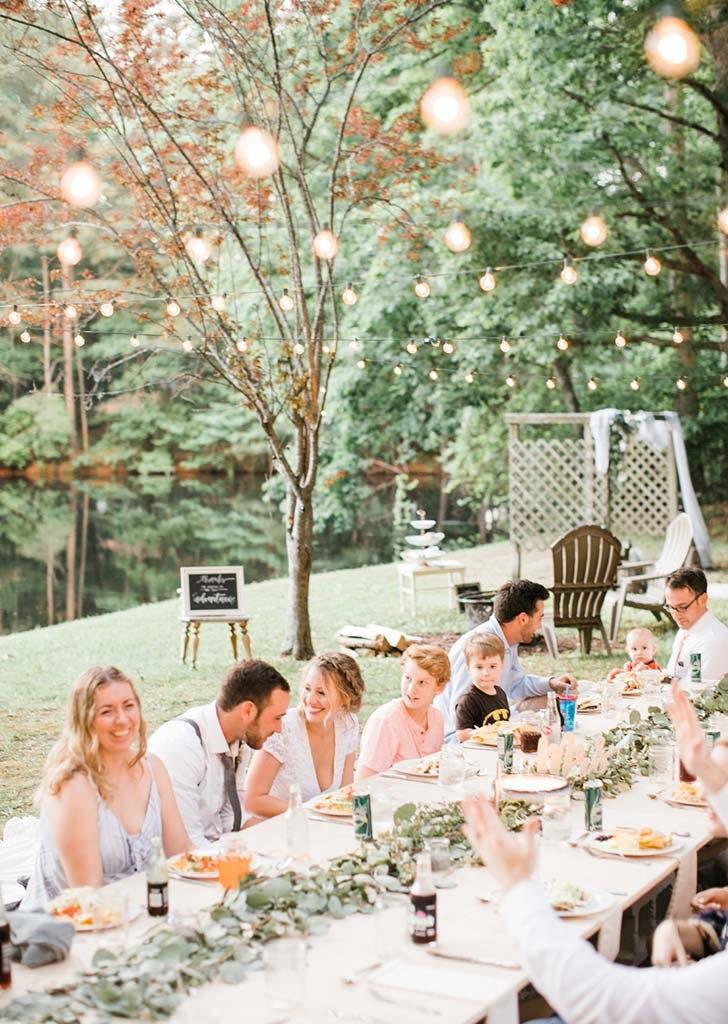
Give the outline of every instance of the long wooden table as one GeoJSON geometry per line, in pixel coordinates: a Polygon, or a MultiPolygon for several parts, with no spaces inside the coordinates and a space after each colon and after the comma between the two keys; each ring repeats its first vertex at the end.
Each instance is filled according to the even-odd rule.
{"type": "MultiPolygon", "coordinates": [[[[337,1020],[374,1024],[416,1024],[427,1021],[468,1024],[487,1017],[489,1024],[515,1024],[518,1019],[518,992],[529,981],[522,971],[436,958],[411,943],[406,933],[408,902],[405,896],[392,896],[383,912],[333,921],[327,933],[309,940],[306,1009],[289,1016],[269,1009],[262,970],[254,972],[240,985],[210,984],[186,999],[172,1018],[173,1024],[222,1024],[244,1018],[247,1024],[278,1024],[286,1019],[308,1024],[337,1020]],[[428,991],[414,992],[392,987],[378,989],[379,998],[364,981],[348,985],[342,977],[372,963],[382,945],[382,937],[403,971],[418,966],[426,968],[428,991]]],[[[541,840],[538,875],[544,880],[555,877],[617,893],[613,907],[596,916],[567,920],[567,926],[586,938],[608,927],[619,929],[620,913],[673,874],[679,862],[672,855],[641,859],[595,857],[579,846],[541,840]]],[[[457,873],[458,887],[438,891],[439,942],[450,949],[500,961],[514,961],[517,955],[495,903],[482,903],[478,897],[497,888],[487,869],[463,868],[457,873]]],[[[646,795],[657,787],[648,780],[638,782],[629,792],[605,801],[604,826],[648,824],[667,831],[688,831],[681,855],[697,851],[710,837],[706,812],[695,808],[676,808],[646,795]]],[[[12,996],[66,982],[89,963],[96,949],[123,941],[118,932],[78,935],[67,961],[35,970],[14,966],[12,992],[4,995],[1,1006],[12,996]]],[[[382,793],[393,807],[408,801],[434,803],[461,798],[464,791],[422,781],[378,777],[371,780],[373,801],[382,793]]],[[[310,857],[322,862],[356,847],[352,829],[339,823],[310,819],[309,826],[310,857]]],[[[169,901],[173,910],[185,916],[214,903],[223,893],[218,884],[171,880],[169,901]]],[[[248,829],[243,835],[250,850],[280,858],[286,853],[283,819],[275,818],[248,829]]],[[[145,878],[139,874],[114,886],[135,905],[145,904],[145,878]]],[[[467,748],[466,760],[481,770],[495,773],[495,751],[467,748]]],[[[599,732],[615,723],[598,715],[580,719],[576,728],[585,733],[599,732]]],[[[150,920],[143,914],[128,927],[128,941],[134,941],[150,927],[150,920]]],[[[583,829],[583,803],[573,801],[571,814],[574,833],[583,829]]],[[[465,783],[468,791],[491,788],[489,777],[478,776],[465,783]]],[[[687,882],[694,890],[694,877],[687,882]]]]}

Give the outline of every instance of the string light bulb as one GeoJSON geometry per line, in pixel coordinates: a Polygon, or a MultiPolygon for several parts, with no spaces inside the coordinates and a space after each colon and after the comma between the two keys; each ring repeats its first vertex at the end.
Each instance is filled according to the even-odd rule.
{"type": "Polygon", "coordinates": [[[355,305],[358,299],[358,296],[351,282],[348,282],[342,293],[342,300],[345,305],[351,306],[355,305]]]}
{"type": "Polygon", "coordinates": [[[415,341],[413,339],[408,342],[406,348],[407,352],[412,355],[416,355],[418,351],[418,347],[415,341]]]}
{"type": "Polygon", "coordinates": [[[471,370],[465,374],[465,378],[466,383],[471,384],[474,382],[474,374],[471,370]]]}
{"type": "Polygon", "coordinates": [[[442,135],[454,134],[459,131],[467,124],[470,113],[470,102],[466,92],[457,80],[451,77],[442,77],[433,82],[425,92],[420,102],[420,110],[422,118],[426,125],[442,135]]]}
{"type": "Polygon", "coordinates": [[[485,271],[479,280],[479,285],[482,290],[487,293],[495,290],[497,283],[495,275],[491,267],[487,267],[485,271]]]}
{"type": "Polygon", "coordinates": [[[394,375],[398,377],[402,375],[403,371],[403,366],[402,368],[401,364],[396,364],[393,369],[393,371],[394,375]]]}
{"type": "Polygon", "coordinates": [[[293,349],[293,353],[299,356],[304,354],[305,350],[304,345],[300,342],[294,344],[293,349]]]}
{"type": "Polygon", "coordinates": [[[109,300],[102,303],[99,308],[99,311],[101,315],[107,318],[112,316],[114,313],[114,304],[113,300],[109,300]]]}
{"type": "Polygon", "coordinates": [[[663,77],[674,79],[681,79],[695,71],[700,64],[701,48],[699,37],[683,18],[667,14],[658,19],[645,38],[645,54],[648,62],[654,71],[663,77]]]}
{"type": "Polygon", "coordinates": [[[462,216],[457,216],[450,224],[444,234],[444,240],[447,247],[452,253],[460,253],[465,251],[470,247],[472,240],[472,236],[463,219],[462,216]]]}
{"type": "Polygon", "coordinates": [[[562,335],[560,335],[556,343],[556,347],[561,351],[565,351],[569,349],[570,344],[569,340],[562,335]]]}
{"type": "Polygon", "coordinates": [[[648,276],[655,277],[659,274],[662,268],[661,261],[647,250],[645,259],[643,265],[643,269],[648,276]]]}
{"type": "Polygon", "coordinates": [[[424,299],[428,298],[431,294],[431,287],[427,281],[422,276],[418,276],[415,283],[414,288],[416,294],[419,298],[424,299]]]}
{"type": "Polygon", "coordinates": [[[255,179],[260,179],[274,174],[280,165],[280,153],[277,141],[269,132],[254,126],[248,126],[241,134],[236,142],[234,149],[234,158],[239,168],[249,177],[255,179]]]}
{"type": "Polygon", "coordinates": [[[556,389],[556,381],[554,377],[550,376],[546,381],[546,385],[547,389],[552,390],[556,389]]]}
{"type": "Polygon", "coordinates": [[[77,160],[66,169],[61,178],[60,186],[62,198],[71,205],[81,208],[89,208],[94,206],[101,197],[102,189],[102,183],[99,175],[91,163],[85,160],[77,160]]]}
{"type": "Polygon", "coordinates": [[[684,339],[684,335],[681,330],[677,327],[675,327],[672,336],[672,340],[674,344],[679,345],[683,343],[684,339]]]}
{"type": "Polygon", "coordinates": [[[140,341],[137,335],[133,334],[130,338],[129,344],[133,348],[138,348],[140,345],[140,341]]]}
{"type": "Polygon", "coordinates": [[[339,241],[335,234],[326,226],[322,230],[317,233],[313,241],[313,250],[316,257],[322,260],[330,261],[334,259],[338,252],[339,248],[339,241]]]}
{"type": "Polygon", "coordinates": [[[236,343],[236,348],[239,353],[245,353],[248,349],[248,342],[246,338],[242,338],[244,339],[239,339],[236,343]]]}
{"type": "Polygon", "coordinates": [[[587,389],[592,392],[596,391],[598,388],[598,383],[597,378],[591,377],[587,383],[587,389]]]}
{"type": "Polygon", "coordinates": [[[65,304],[63,308],[63,312],[65,317],[70,320],[76,319],[77,315],[77,310],[75,306],[71,304],[65,304]]]}
{"type": "Polygon", "coordinates": [[[75,230],[72,230],[66,238],[60,242],[57,248],[57,255],[60,262],[63,266],[74,266],[78,264],[82,257],[82,249],[80,244],[77,239],[75,230]]]}
{"type": "Polygon", "coordinates": [[[359,369],[364,369],[366,366],[366,360],[362,358],[358,360],[356,364],[359,369]]]}
{"type": "Polygon", "coordinates": [[[356,352],[360,350],[361,346],[359,341],[357,337],[354,337],[349,343],[349,347],[352,352],[356,352]]]}
{"type": "Polygon", "coordinates": [[[75,335],[74,340],[75,347],[80,348],[85,345],[85,340],[82,334],[79,333],[75,335]]]}
{"type": "Polygon", "coordinates": [[[517,381],[514,375],[509,374],[505,380],[506,385],[510,388],[515,388],[517,381]]]}
{"type": "Polygon", "coordinates": [[[181,308],[177,301],[170,297],[166,301],[166,312],[169,317],[174,318],[178,316],[181,312],[181,308]]]}
{"type": "Polygon", "coordinates": [[[681,391],[686,391],[688,384],[687,378],[682,376],[677,379],[676,384],[677,389],[681,391]]]}
{"type": "Polygon", "coordinates": [[[193,342],[189,339],[185,339],[182,344],[183,350],[187,353],[192,352],[193,348],[193,342]]]}
{"type": "Polygon", "coordinates": [[[202,234],[201,230],[198,229],[185,240],[185,247],[188,255],[195,263],[202,264],[210,257],[211,251],[209,244],[202,234]]]}
{"type": "Polygon", "coordinates": [[[561,280],[566,284],[571,285],[575,284],[578,279],[578,272],[569,258],[565,258],[562,270],[561,269],[560,276],[561,280]]]}
{"type": "Polygon", "coordinates": [[[31,340],[31,334],[26,330],[21,332],[20,337],[21,342],[28,344],[31,340]]]}
{"type": "Polygon", "coordinates": [[[614,340],[615,346],[621,349],[625,348],[627,344],[627,340],[620,330],[617,334],[614,340]]]}
{"type": "Polygon", "coordinates": [[[511,351],[512,346],[509,340],[503,335],[499,347],[501,352],[505,354],[511,351]]]}
{"type": "Polygon", "coordinates": [[[212,296],[210,302],[212,309],[219,313],[225,312],[226,306],[226,293],[215,295],[212,296]]]}
{"type": "Polygon", "coordinates": [[[22,317],[18,309],[17,305],[14,305],[13,308],[8,316],[8,320],[11,325],[17,325],[21,323],[22,317]]]}
{"type": "Polygon", "coordinates": [[[728,206],[724,206],[719,212],[717,216],[717,221],[719,229],[725,234],[728,234],[728,206]]]}
{"type": "Polygon", "coordinates": [[[279,306],[283,311],[288,312],[294,308],[294,300],[290,295],[287,288],[284,288],[281,296],[279,300],[279,306]]]}
{"type": "Polygon", "coordinates": [[[591,247],[597,247],[603,244],[608,235],[608,229],[606,224],[602,217],[598,214],[590,214],[583,222],[580,229],[580,234],[583,242],[591,247]]]}
{"type": "Polygon", "coordinates": [[[640,389],[641,383],[640,378],[636,377],[631,380],[629,385],[632,390],[636,392],[640,389]]]}
{"type": "Polygon", "coordinates": [[[429,372],[428,376],[429,376],[430,380],[435,381],[437,380],[439,375],[437,370],[432,368],[429,372]]]}
{"type": "Polygon", "coordinates": [[[442,351],[446,354],[451,355],[454,351],[454,347],[452,343],[446,340],[442,345],[442,351]]]}
{"type": "Polygon", "coordinates": [[[728,374],[727,374],[722,377],[722,383],[725,388],[728,388],[728,374]]]}

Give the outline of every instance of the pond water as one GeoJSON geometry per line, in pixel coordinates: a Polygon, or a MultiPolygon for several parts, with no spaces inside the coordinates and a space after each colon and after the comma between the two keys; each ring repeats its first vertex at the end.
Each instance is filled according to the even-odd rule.
{"type": "MultiPolygon", "coordinates": [[[[262,499],[263,478],[251,475],[237,478],[198,478],[180,481],[157,477],[118,481],[44,485],[22,480],[0,481],[0,635],[173,597],[179,584],[179,566],[243,564],[246,582],[286,575],[284,528],[277,506],[262,499]]],[[[393,559],[391,489],[370,495],[367,529],[355,535],[321,535],[316,537],[314,571],[389,561],[393,559]]],[[[437,488],[431,483],[413,492],[413,500],[424,504],[428,511],[437,507],[437,488]]],[[[464,522],[448,526],[448,536],[474,543],[475,528],[464,522]]]]}

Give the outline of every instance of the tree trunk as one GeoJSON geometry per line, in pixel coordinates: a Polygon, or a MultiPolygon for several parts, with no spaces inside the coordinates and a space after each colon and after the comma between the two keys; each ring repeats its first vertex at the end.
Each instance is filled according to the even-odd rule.
{"type": "Polygon", "coordinates": [[[74,489],[71,494],[70,509],[70,514],[71,523],[66,545],[66,604],[65,615],[66,621],[73,621],[76,617],[76,561],[77,531],[77,495],[74,489]]]}
{"type": "Polygon", "coordinates": [[[52,389],[50,351],[51,353],[51,323],[50,300],[50,279],[48,265],[48,257],[44,254],[41,258],[42,264],[42,273],[44,304],[43,311],[43,359],[44,387],[45,393],[49,395],[52,389]]]}
{"type": "MultiPolygon", "coordinates": [[[[71,455],[76,455],[78,451],[78,440],[75,415],[73,358],[74,350],[72,322],[62,315],[62,330],[64,361],[64,392],[66,407],[69,419],[69,439],[71,455]]],[[[72,283],[71,272],[69,266],[63,265],[62,270],[62,285],[66,298],[70,297],[71,281],[72,283]]]]}
{"type": "Polygon", "coordinates": [[[312,561],[313,523],[313,509],[311,489],[303,492],[299,499],[291,485],[287,482],[287,505],[286,538],[289,583],[288,604],[283,649],[281,653],[302,660],[312,657],[314,653],[311,635],[309,608],[309,591],[312,561]]]}
{"type": "Polygon", "coordinates": [[[568,361],[562,357],[556,357],[553,363],[553,372],[563,396],[565,406],[569,413],[577,413],[581,411],[579,401],[574,388],[573,382],[571,378],[570,367],[568,361]]]}
{"type": "Polygon", "coordinates": [[[76,366],[79,391],[79,413],[81,436],[81,445],[83,453],[87,453],[89,448],[89,437],[85,393],[85,383],[83,363],[80,349],[76,349],[76,366]]]}

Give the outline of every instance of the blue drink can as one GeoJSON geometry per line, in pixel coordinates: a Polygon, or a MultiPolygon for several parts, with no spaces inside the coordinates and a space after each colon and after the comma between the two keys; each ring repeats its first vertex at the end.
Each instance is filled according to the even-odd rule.
{"type": "Polygon", "coordinates": [[[558,702],[563,718],[562,732],[568,732],[574,731],[575,725],[577,695],[568,691],[558,695],[558,702]]]}

